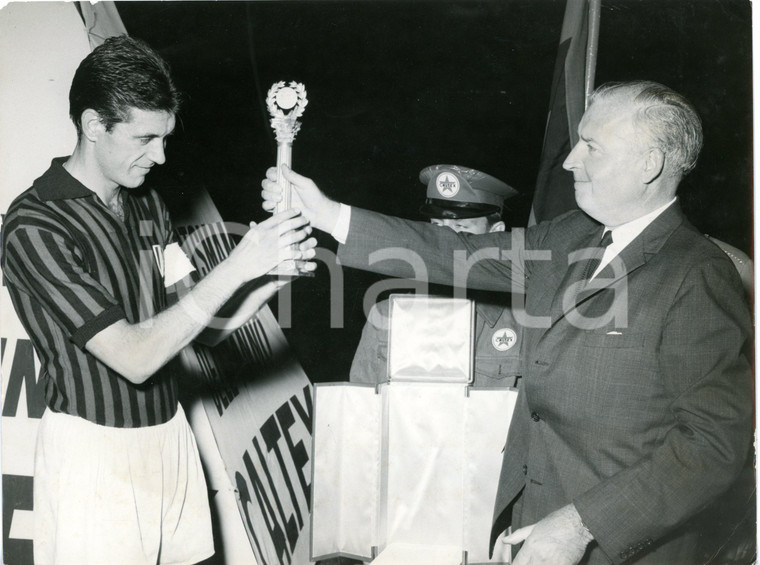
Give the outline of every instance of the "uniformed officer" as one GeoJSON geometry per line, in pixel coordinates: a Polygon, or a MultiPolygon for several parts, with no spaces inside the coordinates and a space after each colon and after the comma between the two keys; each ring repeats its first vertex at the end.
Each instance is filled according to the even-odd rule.
{"type": "MultiPolygon", "coordinates": [[[[516,195],[516,190],[498,179],[477,170],[455,165],[433,165],[421,170],[419,178],[427,187],[426,203],[420,208],[420,213],[429,218],[431,223],[460,232],[479,234],[506,230],[502,215],[504,201],[516,195]]],[[[523,330],[516,322],[509,305],[508,298],[490,293],[479,293],[476,300],[474,386],[515,386],[520,373],[520,354],[523,330]]],[[[387,319],[389,307],[388,299],[374,305],[368,316],[350,371],[350,382],[376,384],[387,380],[387,319]]]]}

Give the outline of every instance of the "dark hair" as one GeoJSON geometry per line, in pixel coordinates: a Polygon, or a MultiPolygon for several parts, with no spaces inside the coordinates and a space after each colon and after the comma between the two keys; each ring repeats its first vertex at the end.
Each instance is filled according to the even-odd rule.
{"type": "Polygon", "coordinates": [[[180,103],[180,97],[172,79],[168,63],[143,41],[124,35],[106,39],[104,43],[93,50],[80,64],[74,76],[69,94],[70,116],[76,127],[78,136],[82,134],[81,119],[82,113],[87,109],[95,110],[100,116],[108,132],[117,123],[128,121],[130,110],[134,108],[147,111],[164,111],[177,114],[180,103]]]}
{"type": "Polygon", "coordinates": [[[659,149],[666,153],[666,168],[670,168],[670,173],[680,177],[687,174],[695,167],[703,142],[703,136],[701,120],[694,107],[684,96],[661,84],[650,81],[633,81],[621,83],[607,83],[596,89],[590,98],[589,107],[597,100],[617,99],[632,104],[636,109],[635,122],[659,149]]]}

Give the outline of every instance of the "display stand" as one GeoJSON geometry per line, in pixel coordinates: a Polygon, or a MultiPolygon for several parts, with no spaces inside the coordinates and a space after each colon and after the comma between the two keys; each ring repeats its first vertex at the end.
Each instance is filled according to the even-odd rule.
{"type": "Polygon", "coordinates": [[[505,442],[517,392],[509,388],[474,389],[468,385],[472,378],[472,345],[473,307],[471,301],[405,295],[391,296],[388,383],[377,386],[343,383],[315,384],[312,496],[312,524],[311,559],[316,560],[338,555],[375,563],[433,564],[487,563],[492,513],[505,442]]]}

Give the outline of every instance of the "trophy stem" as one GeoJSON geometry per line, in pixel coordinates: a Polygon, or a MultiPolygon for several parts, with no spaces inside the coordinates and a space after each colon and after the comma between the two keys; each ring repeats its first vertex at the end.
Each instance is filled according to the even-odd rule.
{"type": "Polygon", "coordinates": [[[275,211],[278,213],[292,208],[292,188],[289,182],[283,176],[281,170],[281,165],[285,164],[290,168],[292,160],[292,144],[287,142],[280,142],[277,147],[277,170],[278,172],[277,181],[282,190],[282,200],[278,202],[275,211]]]}
{"type": "MultiPolygon", "coordinates": [[[[282,190],[282,200],[276,204],[275,213],[277,213],[288,210],[293,207],[292,186],[283,176],[281,170],[281,165],[291,166],[292,148],[292,144],[288,142],[279,142],[277,148],[277,181],[282,190]]],[[[303,276],[309,277],[314,276],[313,272],[301,270],[297,262],[292,268],[288,268],[281,266],[270,273],[279,277],[291,278],[303,276]]],[[[291,247],[298,247],[295,244],[291,247]]]]}

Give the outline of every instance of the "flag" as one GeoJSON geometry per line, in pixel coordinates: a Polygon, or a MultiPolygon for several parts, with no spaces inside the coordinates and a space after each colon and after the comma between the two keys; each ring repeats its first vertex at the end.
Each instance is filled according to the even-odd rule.
{"type": "Polygon", "coordinates": [[[85,2],[80,1],[75,4],[85,24],[91,49],[94,49],[105,41],[108,37],[121,35],[127,33],[126,29],[116,8],[114,2],[108,1],[102,1],[97,3],[85,2]]]}
{"type": "Polygon", "coordinates": [[[553,77],[549,110],[530,220],[532,224],[551,219],[576,207],[572,177],[561,165],[578,139],[577,126],[585,110],[586,99],[592,88],[596,56],[600,0],[567,0],[557,57],[553,77]]]}

